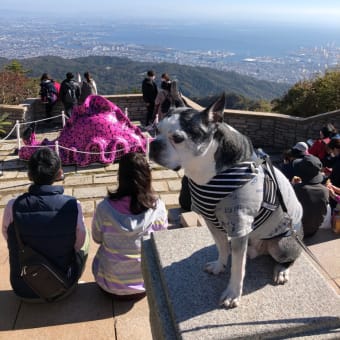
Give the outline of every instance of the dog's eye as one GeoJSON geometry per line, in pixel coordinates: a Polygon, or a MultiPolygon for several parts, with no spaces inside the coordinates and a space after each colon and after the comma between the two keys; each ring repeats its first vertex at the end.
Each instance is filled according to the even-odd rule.
{"type": "Polygon", "coordinates": [[[185,138],[184,137],[184,136],[178,133],[176,133],[172,135],[172,138],[173,142],[177,144],[183,142],[185,138]]]}

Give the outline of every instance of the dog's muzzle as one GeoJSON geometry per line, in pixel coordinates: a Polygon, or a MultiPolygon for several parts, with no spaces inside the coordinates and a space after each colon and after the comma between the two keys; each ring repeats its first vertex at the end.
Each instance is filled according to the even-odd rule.
{"type": "Polygon", "coordinates": [[[162,151],[163,150],[166,148],[166,145],[162,140],[156,139],[150,143],[149,154],[149,158],[154,161],[158,163],[160,163],[161,159],[162,151]]]}
{"type": "Polygon", "coordinates": [[[161,139],[155,139],[150,143],[149,154],[149,158],[159,164],[163,166],[171,169],[175,171],[176,171],[180,170],[181,166],[171,167],[168,163],[168,155],[166,151],[167,149],[167,144],[161,139]]]}

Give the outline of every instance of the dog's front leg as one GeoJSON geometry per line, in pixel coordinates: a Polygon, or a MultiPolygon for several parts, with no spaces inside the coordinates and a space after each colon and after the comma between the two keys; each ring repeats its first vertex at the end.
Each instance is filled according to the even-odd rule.
{"type": "Polygon", "coordinates": [[[226,233],[226,232],[219,230],[214,226],[210,226],[208,222],[207,224],[209,229],[214,239],[218,252],[218,257],[216,261],[213,261],[206,263],[205,267],[205,271],[212,274],[216,275],[224,271],[225,271],[226,265],[228,260],[229,252],[228,237],[226,233]]]}
{"type": "Polygon", "coordinates": [[[231,275],[229,283],[227,288],[222,294],[220,301],[220,305],[227,307],[238,307],[242,293],[243,287],[243,283],[245,272],[246,254],[247,252],[248,236],[237,238],[231,238],[231,275]]]}

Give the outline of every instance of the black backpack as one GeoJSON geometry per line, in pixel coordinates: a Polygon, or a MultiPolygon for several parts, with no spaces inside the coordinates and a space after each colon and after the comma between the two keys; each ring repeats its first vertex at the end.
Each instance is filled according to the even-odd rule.
{"type": "Polygon", "coordinates": [[[40,93],[41,97],[41,100],[46,103],[47,102],[55,102],[57,99],[57,90],[53,82],[52,81],[50,82],[42,82],[41,85],[40,93]]]}
{"type": "Polygon", "coordinates": [[[68,104],[72,104],[77,102],[76,89],[72,82],[68,82],[66,88],[66,93],[64,93],[63,100],[64,103],[68,104]]]}

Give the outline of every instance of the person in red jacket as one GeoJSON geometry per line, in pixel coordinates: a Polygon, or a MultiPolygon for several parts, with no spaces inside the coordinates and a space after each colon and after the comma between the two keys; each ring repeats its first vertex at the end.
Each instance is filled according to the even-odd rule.
{"type": "Polygon", "coordinates": [[[320,138],[315,141],[309,149],[308,152],[313,155],[317,157],[322,161],[322,162],[324,166],[324,161],[327,155],[327,146],[333,136],[337,134],[337,130],[335,128],[332,124],[328,124],[320,129],[320,138]]]}

